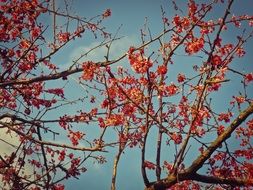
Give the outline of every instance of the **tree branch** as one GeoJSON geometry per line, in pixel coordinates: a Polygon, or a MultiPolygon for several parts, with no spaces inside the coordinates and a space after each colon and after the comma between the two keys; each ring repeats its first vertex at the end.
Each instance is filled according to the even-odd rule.
{"type": "Polygon", "coordinates": [[[0,124],[6,127],[12,131],[16,132],[18,135],[22,136],[26,139],[31,141],[35,143],[37,143],[41,145],[47,145],[57,147],[65,148],[74,150],[85,151],[97,151],[106,152],[103,148],[102,146],[90,147],[78,147],[65,144],[56,143],[48,141],[43,141],[36,139],[29,134],[27,135],[22,132],[19,130],[15,128],[10,124],[3,122],[0,121],[0,124]]]}
{"type": "Polygon", "coordinates": [[[207,176],[195,173],[195,174],[192,175],[190,179],[193,180],[194,180],[205,183],[218,184],[225,184],[233,186],[244,186],[245,184],[252,185],[253,185],[253,182],[246,179],[231,179],[219,177],[211,176],[207,176]]]}
{"type": "Polygon", "coordinates": [[[222,143],[226,141],[231,135],[236,128],[243,122],[247,119],[247,117],[253,113],[253,103],[251,103],[248,108],[247,108],[239,114],[239,115],[230,125],[222,134],[218,136],[214,142],[198,157],[186,171],[190,173],[195,172],[201,168],[204,163],[218,147],[220,147],[222,143]]]}
{"type": "Polygon", "coordinates": [[[211,156],[213,152],[219,148],[221,144],[227,140],[238,126],[240,126],[247,118],[249,116],[253,113],[253,103],[251,103],[245,110],[240,113],[238,117],[234,119],[234,120],[226,130],[214,140],[212,144],[194,161],[193,162],[191,166],[185,170],[185,172],[175,174],[173,173],[165,178],[161,180],[157,181],[151,183],[151,186],[147,187],[146,190],[164,190],[178,182],[186,180],[194,180],[203,182],[208,183],[217,183],[230,184],[229,182],[233,183],[232,184],[240,186],[241,185],[247,185],[245,184],[253,185],[253,184],[248,181],[240,179],[232,179],[220,178],[209,176],[205,176],[197,174],[196,173],[203,165],[207,159],[211,156]]]}

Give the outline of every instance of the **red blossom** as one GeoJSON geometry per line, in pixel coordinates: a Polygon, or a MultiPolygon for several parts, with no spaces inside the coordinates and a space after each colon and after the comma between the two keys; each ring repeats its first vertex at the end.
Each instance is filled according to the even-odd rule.
{"type": "Polygon", "coordinates": [[[13,28],[10,33],[10,36],[12,40],[15,40],[19,35],[20,37],[21,32],[16,28],[13,28]]]}
{"type": "Polygon", "coordinates": [[[34,27],[31,31],[30,33],[31,33],[32,38],[36,38],[40,35],[41,31],[42,30],[38,27],[34,27]]]}
{"type": "Polygon", "coordinates": [[[62,88],[55,88],[53,89],[49,89],[44,91],[48,93],[54,94],[63,98],[64,98],[64,92],[62,88]]]}
{"type": "Polygon", "coordinates": [[[243,157],[247,159],[248,160],[249,160],[253,159],[253,149],[251,148],[247,149],[241,150],[236,150],[234,153],[236,157],[243,157]]]}
{"type": "Polygon", "coordinates": [[[105,125],[108,126],[116,126],[123,125],[125,121],[125,119],[123,115],[121,114],[111,114],[110,117],[108,117],[105,121],[105,125]]]}
{"type": "Polygon", "coordinates": [[[43,64],[51,70],[54,70],[58,69],[56,65],[47,60],[45,60],[44,59],[43,64]]]}
{"type": "Polygon", "coordinates": [[[246,54],[245,50],[241,47],[236,50],[236,54],[238,57],[242,57],[246,54]]]}
{"type": "Polygon", "coordinates": [[[143,55],[139,53],[131,53],[133,54],[129,54],[128,57],[131,65],[133,69],[136,73],[146,73],[149,68],[152,67],[153,64],[149,58],[147,58],[143,55]]]}
{"type": "Polygon", "coordinates": [[[217,66],[218,66],[222,64],[222,60],[220,56],[216,55],[214,55],[213,57],[212,55],[212,60],[211,61],[212,65],[217,66]]]}
{"type": "Polygon", "coordinates": [[[253,19],[249,21],[249,26],[252,27],[253,25],[253,19]]]}
{"type": "Polygon", "coordinates": [[[90,61],[86,62],[85,61],[82,65],[83,72],[81,78],[84,80],[92,80],[94,77],[96,70],[97,72],[98,66],[96,64],[90,61]]]}
{"type": "Polygon", "coordinates": [[[68,41],[69,41],[70,35],[70,33],[68,32],[62,32],[61,30],[61,32],[57,34],[58,40],[60,43],[64,43],[68,41]]]}
{"type": "Polygon", "coordinates": [[[168,18],[164,17],[163,16],[163,20],[162,18],[164,24],[168,24],[169,23],[168,18]]]}
{"type": "Polygon", "coordinates": [[[184,82],[186,78],[184,74],[179,73],[177,77],[178,82],[180,83],[184,82]]]}
{"type": "Polygon", "coordinates": [[[208,91],[211,91],[209,92],[214,91],[218,91],[221,86],[221,83],[210,83],[212,84],[208,87],[208,91]]]}
{"type": "Polygon", "coordinates": [[[233,97],[238,104],[241,104],[245,102],[245,97],[241,96],[233,96],[233,97]]]}
{"type": "Polygon", "coordinates": [[[200,39],[195,39],[191,42],[186,43],[186,47],[185,50],[189,55],[199,52],[204,46],[204,39],[202,38],[198,38],[200,39]]]}
{"type": "Polygon", "coordinates": [[[225,127],[223,125],[219,125],[221,126],[218,126],[217,130],[217,134],[218,136],[222,134],[225,130],[225,127]]]}
{"type": "Polygon", "coordinates": [[[98,118],[99,126],[102,128],[106,127],[105,123],[103,118],[100,117],[98,118]]]}
{"type": "Polygon", "coordinates": [[[65,160],[66,150],[61,150],[59,153],[58,161],[59,160],[60,161],[64,161],[65,160]]]}
{"type": "Polygon", "coordinates": [[[234,23],[235,27],[239,27],[238,28],[242,25],[241,24],[237,19],[238,19],[234,14],[231,19],[231,21],[234,23]]]}
{"type": "Polygon", "coordinates": [[[82,35],[81,34],[85,32],[85,28],[81,27],[78,27],[74,33],[74,35],[78,37],[82,37],[82,35]]]}
{"type": "Polygon", "coordinates": [[[169,171],[167,172],[171,172],[173,168],[173,164],[169,163],[166,161],[164,161],[164,167],[169,171]]]}
{"type": "Polygon", "coordinates": [[[84,133],[83,133],[79,131],[73,132],[75,131],[69,130],[68,138],[70,139],[73,145],[73,146],[77,146],[78,145],[80,140],[84,137],[84,133]]]}
{"type": "Polygon", "coordinates": [[[197,5],[194,0],[190,0],[192,1],[189,1],[188,6],[188,13],[189,17],[193,17],[195,13],[196,12],[198,7],[197,6],[197,5]]]}
{"type": "Polygon", "coordinates": [[[219,53],[224,56],[227,55],[233,50],[234,46],[233,44],[225,44],[224,46],[219,49],[219,53]]]}
{"type": "Polygon", "coordinates": [[[65,188],[66,187],[62,184],[57,184],[53,186],[52,189],[53,190],[64,190],[65,188]]]}
{"type": "Polygon", "coordinates": [[[230,118],[232,117],[232,113],[230,112],[226,113],[220,113],[218,119],[219,121],[223,121],[227,123],[230,122],[230,118]]]}
{"type": "Polygon", "coordinates": [[[76,176],[80,175],[80,171],[79,171],[78,167],[81,161],[81,159],[79,158],[75,158],[71,160],[71,165],[69,169],[68,170],[67,174],[67,178],[71,176],[77,177],[76,176]]]}
{"type": "Polygon", "coordinates": [[[162,66],[158,66],[157,73],[160,75],[165,75],[167,72],[167,67],[164,65],[160,65],[162,66]]]}
{"type": "Polygon", "coordinates": [[[74,155],[75,154],[71,153],[68,155],[70,159],[73,159],[74,155]]]}
{"type": "Polygon", "coordinates": [[[217,38],[216,40],[215,38],[214,44],[219,47],[221,47],[222,38],[221,40],[221,38],[217,38]]]}
{"type": "Polygon", "coordinates": [[[128,116],[132,116],[135,112],[136,111],[136,107],[134,105],[130,104],[125,104],[123,108],[122,109],[122,113],[123,111],[124,115],[128,116]]]}
{"type": "Polygon", "coordinates": [[[111,16],[111,10],[110,9],[106,9],[104,13],[102,15],[103,18],[107,18],[107,17],[111,16]]]}
{"type": "Polygon", "coordinates": [[[249,128],[249,129],[253,131],[253,119],[252,119],[248,121],[247,124],[249,128]]]}
{"type": "Polygon", "coordinates": [[[132,53],[135,51],[135,47],[131,46],[128,51],[128,55],[134,54],[132,53]]]}
{"type": "Polygon", "coordinates": [[[249,73],[244,76],[246,83],[251,83],[249,82],[253,81],[253,73],[249,73]]]}
{"type": "Polygon", "coordinates": [[[189,28],[190,26],[190,19],[186,17],[183,17],[181,20],[181,27],[185,30],[189,28]]]}
{"type": "Polygon", "coordinates": [[[143,93],[140,89],[136,88],[132,88],[128,90],[128,94],[132,100],[136,103],[141,103],[143,100],[143,93]]]}
{"type": "Polygon", "coordinates": [[[174,95],[178,92],[178,88],[175,84],[171,84],[171,85],[165,87],[166,91],[167,92],[169,96],[173,96],[174,95]]]}
{"type": "Polygon", "coordinates": [[[42,167],[41,163],[36,160],[33,159],[33,160],[28,161],[32,164],[30,165],[32,165],[38,168],[42,167]]]}
{"type": "Polygon", "coordinates": [[[176,15],[173,19],[173,24],[174,22],[175,26],[180,26],[181,22],[180,16],[176,15]]]}
{"type": "Polygon", "coordinates": [[[20,49],[28,49],[30,47],[31,43],[32,42],[27,41],[29,40],[24,39],[20,41],[19,45],[20,49]]]}
{"type": "Polygon", "coordinates": [[[145,160],[144,163],[144,167],[150,170],[155,170],[156,166],[155,164],[149,161],[145,160]]]}
{"type": "Polygon", "coordinates": [[[29,108],[26,108],[24,112],[26,113],[24,114],[30,115],[31,111],[29,108]]]}
{"type": "Polygon", "coordinates": [[[182,135],[178,133],[174,132],[176,133],[172,133],[174,134],[170,135],[171,139],[176,143],[174,144],[178,144],[182,143],[182,135]]]}

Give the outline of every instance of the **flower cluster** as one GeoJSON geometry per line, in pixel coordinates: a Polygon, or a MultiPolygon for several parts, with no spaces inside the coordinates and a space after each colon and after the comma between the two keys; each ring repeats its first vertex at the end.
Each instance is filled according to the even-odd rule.
{"type": "Polygon", "coordinates": [[[176,15],[173,19],[173,21],[172,21],[175,26],[177,27],[177,32],[181,33],[184,29],[185,30],[189,29],[190,25],[191,25],[190,20],[188,17],[184,17],[182,18],[178,15],[176,15]]]}
{"type": "Polygon", "coordinates": [[[186,78],[184,74],[179,73],[177,77],[177,81],[180,83],[184,82],[186,78]]]}
{"type": "Polygon", "coordinates": [[[64,148],[63,150],[56,152],[59,154],[58,159],[60,161],[64,161],[65,159],[66,154],[66,150],[64,148]]]}
{"type": "Polygon", "coordinates": [[[103,18],[106,18],[111,16],[111,10],[110,9],[106,9],[104,13],[102,15],[103,18]]]}
{"type": "Polygon", "coordinates": [[[128,52],[128,58],[133,69],[136,73],[146,73],[151,66],[152,68],[153,63],[152,62],[149,58],[145,57],[143,51],[142,51],[139,53],[135,53],[130,49],[128,52]]]}
{"type": "Polygon", "coordinates": [[[189,42],[185,44],[186,46],[185,50],[187,54],[188,53],[189,55],[199,52],[204,46],[204,39],[202,36],[201,38],[197,39],[199,38],[195,38],[191,41],[193,42],[189,42]]]}
{"type": "Polygon", "coordinates": [[[172,83],[172,84],[169,85],[165,87],[166,95],[171,96],[175,95],[178,91],[179,89],[176,85],[172,83]]]}
{"type": "Polygon", "coordinates": [[[121,114],[111,114],[110,117],[108,117],[105,121],[105,125],[108,126],[119,126],[124,124],[125,120],[124,116],[121,114]]]}
{"type": "Polygon", "coordinates": [[[171,139],[176,143],[174,144],[178,144],[182,143],[182,135],[179,133],[174,132],[174,133],[170,135],[171,139]]]}
{"type": "Polygon", "coordinates": [[[246,83],[249,83],[253,81],[253,73],[250,73],[246,74],[244,78],[245,78],[246,83]]]}
{"type": "Polygon", "coordinates": [[[71,176],[77,177],[76,176],[80,175],[80,170],[79,172],[78,166],[80,165],[81,159],[79,158],[73,158],[71,161],[71,165],[69,169],[68,170],[67,174],[67,178],[71,176]]]}
{"type": "Polygon", "coordinates": [[[83,72],[81,78],[84,80],[89,80],[91,81],[94,77],[96,70],[97,72],[98,66],[96,64],[91,61],[87,61],[89,62],[84,62],[82,65],[83,72]]]}
{"type": "Polygon", "coordinates": [[[219,121],[223,121],[227,123],[230,122],[230,118],[232,117],[232,113],[230,112],[226,113],[220,113],[218,119],[219,121]]]}
{"type": "Polygon", "coordinates": [[[222,58],[218,55],[213,55],[211,61],[212,65],[215,66],[220,66],[223,62],[222,63],[222,58]]]}
{"type": "Polygon", "coordinates": [[[57,38],[60,43],[64,43],[68,41],[69,41],[70,37],[70,33],[68,32],[61,32],[63,31],[59,32],[57,35],[57,38]]]}
{"type": "Polygon", "coordinates": [[[160,65],[162,66],[158,66],[157,71],[158,74],[161,75],[165,75],[167,72],[167,66],[165,65],[160,65]]]}
{"type": "Polygon", "coordinates": [[[73,146],[77,146],[78,145],[80,140],[84,137],[84,133],[83,133],[79,131],[73,132],[75,131],[69,130],[68,138],[70,139],[73,145],[73,146]]]}
{"type": "Polygon", "coordinates": [[[141,103],[143,100],[143,96],[144,98],[143,92],[138,88],[131,88],[128,90],[128,94],[131,99],[132,100],[136,103],[141,103]]]}
{"type": "Polygon", "coordinates": [[[64,98],[64,92],[62,88],[56,88],[52,89],[44,90],[45,92],[59,96],[63,98],[64,98]]]}

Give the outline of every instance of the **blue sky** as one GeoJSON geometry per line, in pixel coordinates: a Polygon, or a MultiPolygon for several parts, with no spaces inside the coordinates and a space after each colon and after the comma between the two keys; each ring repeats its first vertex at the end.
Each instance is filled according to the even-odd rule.
{"type": "MultiPolygon", "coordinates": [[[[148,25],[153,36],[160,34],[163,29],[161,15],[161,5],[169,19],[175,14],[170,0],[131,0],[127,1],[119,0],[73,0],[72,6],[72,10],[75,14],[89,18],[99,14],[108,8],[112,9],[112,16],[103,23],[106,29],[114,34],[121,24],[122,26],[119,32],[119,37],[125,37],[120,40],[115,42],[112,48],[111,56],[116,57],[126,52],[130,46],[140,44],[140,27],[141,29],[147,17],[148,25]]],[[[79,180],[72,179],[65,183],[67,189],[110,189],[113,158],[113,151],[105,154],[108,160],[106,164],[101,165],[90,162],[84,164],[89,170],[81,176],[79,180]]],[[[140,149],[136,149],[126,150],[121,159],[118,169],[117,186],[119,190],[126,190],[130,189],[134,190],[143,189],[144,187],[142,180],[140,169],[140,149]]],[[[52,60],[63,68],[70,66],[73,59],[77,57],[80,53],[84,52],[97,45],[100,39],[95,39],[89,34],[82,39],[77,40],[72,43],[62,50],[52,60]]],[[[170,67],[172,73],[185,72],[191,74],[192,63],[200,60],[196,58],[178,57],[174,65],[170,67]]],[[[214,100],[220,101],[217,105],[217,110],[223,110],[227,106],[227,102],[222,100],[221,94],[225,97],[238,91],[239,84],[232,83],[225,85],[221,93],[213,96],[214,100]]],[[[233,68],[243,68],[244,71],[253,71],[252,56],[250,52],[253,48],[252,41],[245,48],[249,50],[244,59],[236,60],[233,64],[233,68]]],[[[252,0],[245,0],[241,1],[237,0],[232,9],[235,14],[243,13],[252,15],[252,0]]],[[[67,96],[73,98],[78,97],[78,94],[83,93],[83,89],[78,87],[74,80],[68,84],[68,89],[67,96]]],[[[102,61],[105,51],[104,49],[99,49],[90,54],[86,59],[91,59],[95,61],[102,61]]],[[[207,16],[214,19],[224,14],[222,6],[215,8],[213,12],[207,16]]],[[[224,34],[224,40],[235,40],[235,33],[230,30],[224,34]]],[[[87,109],[89,106],[85,104],[81,105],[74,105],[74,108],[67,108],[69,113],[77,109],[87,109]]],[[[154,150],[147,150],[147,158],[154,158],[154,150]]],[[[186,1],[178,1],[179,7],[184,10],[186,1]]],[[[194,152],[189,156],[189,160],[194,158],[194,152]]],[[[235,75],[231,75],[231,80],[236,81],[235,75]]],[[[57,114],[65,113],[66,110],[60,110],[57,114]]],[[[59,6],[63,1],[57,0],[59,6]]],[[[166,151],[164,156],[170,156],[166,151]]],[[[128,64],[124,61],[119,64],[128,64]]]]}
{"type": "MultiPolygon", "coordinates": [[[[116,58],[126,53],[130,46],[137,46],[141,44],[140,35],[140,31],[147,18],[147,23],[153,37],[161,33],[163,26],[161,16],[161,5],[170,21],[175,12],[172,5],[171,0],[70,0],[66,0],[69,4],[71,14],[85,17],[88,19],[99,14],[103,13],[106,9],[110,8],[112,12],[112,16],[106,19],[102,25],[106,27],[106,31],[111,32],[113,36],[121,25],[118,36],[123,38],[113,43],[110,54],[111,58],[116,58]]],[[[110,189],[111,181],[113,159],[118,148],[109,148],[109,153],[102,154],[107,158],[107,163],[101,165],[92,161],[85,162],[83,167],[87,167],[88,171],[80,176],[79,180],[73,179],[64,182],[67,190],[72,189],[92,189],[97,190],[110,189]]],[[[138,190],[144,188],[140,170],[140,148],[125,149],[118,166],[117,187],[118,190],[138,190]]],[[[91,33],[85,33],[84,37],[76,40],[70,43],[56,54],[51,60],[62,69],[68,68],[77,57],[81,54],[96,46],[101,42],[101,38],[95,39],[91,33]]],[[[214,106],[217,112],[226,111],[229,104],[229,99],[234,95],[239,95],[239,91],[244,92],[236,74],[229,74],[228,77],[232,82],[224,84],[221,90],[213,95],[214,106]]],[[[175,65],[169,65],[169,70],[168,83],[175,80],[177,73],[181,72],[186,73],[189,77],[193,73],[192,68],[192,64],[199,64],[202,60],[196,57],[182,56],[174,56],[175,65]]],[[[80,74],[70,77],[67,84],[63,81],[50,81],[47,85],[55,87],[61,87],[66,85],[66,97],[73,100],[87,95],[86,91],[77,81],[80,74]]],[[[241,59],[235,59],[231,66],[234,69],[239,69],[244,73],[253,72],[253,54],[251,53],[253,48],[253,41],[251,40],[244,46],[247,52],[245,57],[241,59]]],[[[43,119],[52,119],[65,114],[76,114],[77,110],[89,111],[91,107],[88,100],[81,103],[65,106],[44,115],[43,119]]],[[[253,15],[253,0],[235,0],[231,12],[236,15],[241,14],[246,14],[253,15]]],[[[147,160],[155,162],[155,154],[154,143],[151,138],[156,138],[156,129],[152,129],[151,134],[147,143],[148,148],[146,154],[147,160]]],[[[87,137],[91,139],[100,132],[97,126],[90,125],[86,126],[79,124],[76,129],[84,130],[87,137]]],[[[105,49],[101,48],[92,52],[82,60],[104,61],[105,49]]],[[[224,42],[234,42],[237,40],[236,36],[241,34],[242,30],[235,30],[232,28],[222,34],[224,42]]],[[[224,14],[223,6],[216,6],[213,11],[208,16],[209,19],[216,19],[224,14]]],[[[173,160],[174,147],[164,147],[162,159],[173,160]]],[[[194,141],[192,141],[192,147],[187,157],[186,164],[190,164],[193,159],[198,155],[197,151],[198,147],[194,147],[194,141]]],[[[47,15],[41,18],[41,21],[45,27],[52,24],[52,17],[47,15]]],[[[187,0],[178,0],[177,2],[180,9],[185,10],[187,0]]],[[[131,68],[126,58],[125,59],[116,64],[131,68]]],[[[70,143],[69,140],[63,138],[60,136],[55,138],[57,142],[65,142],[70,143]]],[[[238,146],[238,143],[232,139],[228,143],[233,147],[238,146]]],[[[157,44],[149,46],[150,51],[156,51],[157,44]]],[[[110,140],[115,137],[108,132],[105,137],[110,140]]],[[[248,92],[249,97],[252,98],[253,94],[252,85],[248,92]]],[[[62,6],[64,0],[56,0],[57,6],[62,6]]],[[[45,34],[49,38],[53,31],[49,29],[45,34]]],[[[52,135],[46,135],[47,140],[53,140],[52,135]]],[[[62,18],[57,17],[57,23],[63,22],[62,18]]],[[[59,126],[52,124],[48,125],[54,129],[59,126]]],[[[252,28],[247,27],[247,22],[245,25],[248,33],[252,28]]],[[[152,180],[154,175],[150,172],[148,173],[152,180]]],[[[8,137],[8,141],[18,141],[8,137]]],[[[76,24],[72,24],[70,30],[74,28],[76,24]]],[[[2,152],[6,149],[0,145],[2,152]]],[[[209,136],[208,140],[212,140],[213,136],[209,136]]],[[[203,0],[198,3],[203,3],[208,1],[203,0]]],[[[81,157],[84,153],[78,153],[81,157]]],[[[177,51],[179,54],[184,52],[177,51]]],[[[86,145],[84,142],[80,145],[86,145]]],[[[177,100],[176,98],[169,101],[177,100]]],[[[90,94],[94,93],[91,90],[90,94]]]]}

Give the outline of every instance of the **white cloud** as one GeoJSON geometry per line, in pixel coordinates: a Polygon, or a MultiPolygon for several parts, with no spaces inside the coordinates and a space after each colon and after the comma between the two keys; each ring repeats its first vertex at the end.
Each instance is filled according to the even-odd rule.
{"type": "MultiPolygon", "coordinates": [[[[80,59],[79,63],[81,63],[83,61],[92,61],[94,62],[105,61],[105,57],[104,57],[107,53],[107,49],[105,46],[97,48],[91,51],[89,51],[95,47],[100,45],[101,44],[97,42],[93,42],[87,46],[81,46],[77,48],[70,53],[68,64],[63,66],[65,68],[69,67],[73,62],[73,61],[78,59],[81,55],[86,53],[89,52],[88,54],[81,59],[80,59]]],[[[109,59],[111,60],[116,59],[120,57],[125,54],[128,50],[130,46],[134,46],[137,45],[137,39],[134,37],[124,37],[120,39],[115,41],[111,44],[109,55],[109,59]]]]}
{"type": "MultiPolygon", "coordinates": [[[[20,143],[18,135],[14,132],[10,131],[9,132],[7,128],[1,128],[3,127],[0,123],[0,153],[1,157],[10,156],[14,151],[15,153],[17,146],[18,148],[19,143],[20,143]]],[[[30,166],[26,165],[25,164],[23,176],[24,175],[33,173],[33,169],[30,166]]],[[[10,123],[11,121],[11,119],[9,118],[4,118],[0,120],[0,121],[4,123],[10,123]]],[[[0,174],[0,187],[4,186],[3,185],[2,177],[0,174]]],[[[17,161],[16,159],[15,161],[17,161]]]]}
{"type": "MultiPolygon", "coordinates": [[[[19,137],[16,133],[12,131],[8,131],[8,129],[7,128],[3,128],[3,127],[0,123],[0,155],[4,158],[5,156],[9,156],[14,152],[18,149],[17,148],[19,145],[20,144],[19,137]]],[[[21,175],[29,175],[33,174],[34,170],[34,169],[30,164],[26,164],[22,169],[23,169],[23,174],[21,175]]],[[[5,123],[11,123],[11,119],[9,118],[4,118],[0,120],[0,122],[5,123]]],[[[2,176],[0,173],[0,190],[2,186],[3,188],[2,176]]],[[[57,141],[54,143],[64,144],[67,142],[61,141],[57,141]]],[[[50,160],[51,158],[49,154],[47,154],[47,159],[50,160]]],[[[59,176],[63,174],[64,173],[60,172],[58,174],[59,176]]],[[[57,162],[57,159],[55,165],[57,165],[60,161],[57,162]]],[[[16,161],[18,160],[14,160],[14,164],[16,161]]],[[[18,152],[18,156],[19,154],[21,152],[18,152]]],[[[68,164],[68,168],[69,166],[71,164],[68,164]]],[[[57,149],[59,148],[54,148],[57,149]]],[[[22,149],[21,150],[22,152],[22,149]]]]}
{"type": "MultiPolygon", "coordinates": [[[[19,142],[18,136],[13,132],[11,132],[7,133],[7,129],[5,128],[1,128],[0,131],[0,147],[1,147],[0,151],[0,155],[2,156],[6,155],[10,155],[14,150],[15,152],[15,146],[18,146],[19,142]]],[[[12,120],[9,118],[4,118],[0,120],[1,122],[5,122],[8,123],[12,120]]],[[[2,127],[1,124],[0,127],[2,127]]]]}

